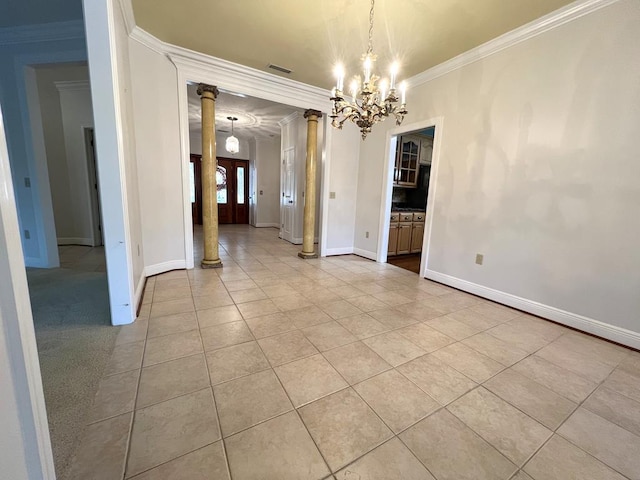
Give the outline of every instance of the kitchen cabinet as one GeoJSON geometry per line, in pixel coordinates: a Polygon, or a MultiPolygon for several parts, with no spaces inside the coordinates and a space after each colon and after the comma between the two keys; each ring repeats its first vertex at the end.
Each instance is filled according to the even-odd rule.
{"type": "Polygon", "coordinates": [[[424,234],[424,223],[414,223],[412,226],[411,240],[411,244],[410,253],[416,253],[421,252],[424,234]]]}
{"type": "Polygon", "coordinates": [[[411,245],[412,227],[412,223],[400,223],[399,226],[397,248],[396,254],[398,255],[410,253],[411,245]]]}
{"type": "Polygon", "coordinates": [[[398,233],[399,229],[398,226],[398,222],[390,224],[389,234],[388,251],[388,255],[396,255],[398,242],[398,233]]]}
{"type": "Polygon", "coordinates": [[[392,212],[390,219],[390,223],[388,249],[388,256],[407,254],[421,252],[424,232],[425,212],[392,212]]]}
{"type": "Polygon", "coordinates": [[[411,136],[403,136],[399,138],[396,155],[394,174],[394,185],[409,187],[416,187],[418,180],[418,174],[420,155],[420,138],[411,136]]]}

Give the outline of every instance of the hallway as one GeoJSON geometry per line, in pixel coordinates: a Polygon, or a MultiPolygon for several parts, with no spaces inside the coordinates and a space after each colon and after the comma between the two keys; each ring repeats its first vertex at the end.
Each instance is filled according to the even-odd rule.
{"type": "Polygon", "coordinates": [[[640,466],[640,354],[430,281],[393,265],[379,264],[353,255],[307,260],[296,258],[300,248],[278,239],[278,230],[242,225],[220,226],[222,269],[173,271],[148,279],[139,320],[119,330],[114,353],[96,397],[88,426],[68,479],[258,479],[262,480],[339,479],[504,479],[583,478],[636,479],[640,466]]]}

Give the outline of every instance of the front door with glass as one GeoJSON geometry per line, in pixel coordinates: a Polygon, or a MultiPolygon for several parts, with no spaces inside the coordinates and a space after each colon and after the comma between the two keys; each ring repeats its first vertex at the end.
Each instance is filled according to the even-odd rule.
{"type": "Polygon", "coordinates": [[[216,172],[218,212],[220,224],[227,224],[234,223],[244,224],[248,223],[249,210],[248,197],[249,188],[248,161],[218,157],[218,164],[216,172]]]}

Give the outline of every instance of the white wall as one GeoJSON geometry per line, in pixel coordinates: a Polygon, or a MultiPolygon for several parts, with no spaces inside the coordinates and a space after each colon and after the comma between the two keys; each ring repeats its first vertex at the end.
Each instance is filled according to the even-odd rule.
{"type": "MultiPolygon", "coordinates": [[[[359,130],[352,125],[347,125],[342,131],[332,130],[329,145],[329,154],[331,158],[328,177],[328,192],[335,192],[335,198],[325,199],[325,207],[327,212],[326,255],[352,253],[354,246],[354,234],[356,218],[357,193],[359,160],[359,152],[361,141],[359,130]]],[[[333,128],[329,124],[327,128],[333,128]]],[[[360,233],[363,238],[364,233],[360,233]]]]}
{"type": "Polygon", "coordinates": [[[266,139],[256,139],[256,150],[255,163],[257,184],[256,191],[256,227],[267,226],[279,227],[280,223],[280,176],[281,140],[278,135],[277,137],[266,139]]]}
{"type": "Polygon", "coordinates": [[[139,183],[145,267],[149,275],[176,268],[184,268],[185,258],[181,155],[180,144],[176,69],[167,58],[134,40],[129,40],[131,66],[138,170],[144,174],[140,174],[139,183]]]}
{"type": "Polygon", "coordinates": [[[49,479],[55,478],[53,462],[32,317],[17,215],[2,115],[0,110],[0,286],[0,374],[0,456],[0,466],[3,478],[32,480],[49,479]]]}
{"type": "Polygon", "coordinates": [[[130,279],[132,283],[132,292],[134,299],[133,307],[136,308],[141,297],[144,284],[144,264],[142,230],[136,145],[136,135],[133,100],[131,65],[129,51],[129,36],[122,8],[122,2],[117,2],[117,6],[114,6],[114,32],[113,39],[115,40],[117,57],[117,81],[119,92],[119,112],[122,123],[121,138],[123,153],[126,194],[125,198],[127,214],[126,218],[129,236],[128,241],[129,254],[131,263],[130,279]]]}
{"type": "Polygon", "coordinates": [[[88,71],[86,71],[87,77],[86,81],[79,84],[73,82],[55,83],[58,87],[61,109],[61,117],[63,128],[68,184],[69,205],[67,210],[61,212],[56,203],[56,199],[52,192],[52,196],[56,220],[63,215],[70,217],[72,230],[66,235],[62,235],[57,231],[59,244],[75,243],[92,246],[97,244],[94,236],[92,202],[93,185],[90,180],[84,128],[93,127],[93,114],[91,102],[91,94],[88,78],[88,71]]]}
{"type": "Polygon", "coordinates": [[[135,144],[128,51],[128,37],[119,5],[107,0],[83,0],[85,16],[96,140],[97,164],[99,177],[105,251],[107,267],[112,323],[117,324],[131,323],[135,318],[136,307],[143,287],[143,264],[135,144]]]}
{"type": "MultiPolygon", "coordinates": [[[[480,292],[497,292],[501,300],[510,300],[559,320],[640,348],[640,337],[620,328],[640,334],[640,257],[637,246],[640,235],[640,182],[640,164],[637,160],[637,127],[640,123],[640,28],[640,3],[634,0],[622,0],[415,88],[408,93],[409,122],[444,116],[436,183],[432,226],[427,265],[432,277],[480,292]],[[484,253],[484,266],[474,265],[475,253],[484,253]]],[[[386,131],[392,124],[387,120],[385,127],[377,127],[361,146],[356,229],[356,247],[375,253],[377,247],[386,131]],[[372,233],[367,241],[361,233],[367,229],[372,233]]]]}
{"type": "Polygon", "coordinates": [[[31,39],[22,43],[13,41],[0,45],[0,97],[5,113],[8,149],[10,154],[14,188],[18,210],[22,246],[27,266],[42,267],[58,266],[58,261],[55,228],[48,174],[45,155],[35,155],[31,134],[33,129],[29,115],[28,77],[30,72],[25,66],[67,62],[86,61],[87,57],[84,37],[81,22],[62,22],[58,24],[21,27],[19,38],[31,39]],[[62,38],[61,31],[65,33],[65,40],[50,40],[50,38],[62,38]],[[30,178],[30,187],[25,186],[25,178],[30,178]],[[26,239],[25,230],[29,231],[30,238],[26,239]]]}

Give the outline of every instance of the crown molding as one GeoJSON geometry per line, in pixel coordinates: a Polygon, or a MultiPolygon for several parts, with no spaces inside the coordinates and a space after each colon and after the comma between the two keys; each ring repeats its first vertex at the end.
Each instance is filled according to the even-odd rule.
{"type": "Polygon", "coordinates": [[[56,87],[59,92],[68,91],[90,90],[90,84],[89,80],[79,80],[77,81],[55,81],[54,83],[56,87]]]}
{"type": "Polygon", "coordinates": [[[204,82],[227,90],[234,91],[306,109],[311,108],[326,112],[330,111],[330,91],[325,89],[271,74],[254,68],[239,64],[164,42],[136,25],[130,36],[134,40],[159,54],[167,56],[186,80],[204,82]]]}
{"type": "Polygon", "coordinates": [[[290,123],[298,118],[299,118],[300,114],[297,112],[292,112],[292,113],[283,118],[277,122],[280,127],[282,127],[290,123]]]}
{"type": "Polygon", "coordinates": [[[565,24],[599,9],[615,3],[620,0],[579,0],[502,35],[418,74],[406,80],[408,87],[415,87],[437,78],[458,69],[490,56],[510,47],[565,24]]]}
{"type": "Polygon", "coordinates": [[[232,62],[174,45],[164,44],[165,51],[169,58],[184,75],[191,81],[202,81],[229,90],[306,109],[311,108],[325,112],[329,112],[331,108],[330,100],[330,91],[325,89],[289,79],[284,78],[250,67],[232,62]]]}
{"type": "Polygon", "coordinates": [[[166,49],[167,43],[163,42],[156,37],[150,34],[143,29],[135,25],[130,34],[130,38],[144,46],[162,55],[166,55],[166,49]]]}
{"type": "Polygon", "coordinates": [[[131,0],[119,0],[118,3],[124,19],[125,25],[127,29],[127,32],[130,36],[136,26],[134,14],[131,0]]]}
{"type": "Polygon", "coordinates": [[[85,36],[84,24],[82,20],[71,20],[73,21],[55,22],[49,23],[0,28],[0,46],[5,45],[11,45],[27,43],[45,42],[80,39],[84,40],[85,36]]]}

